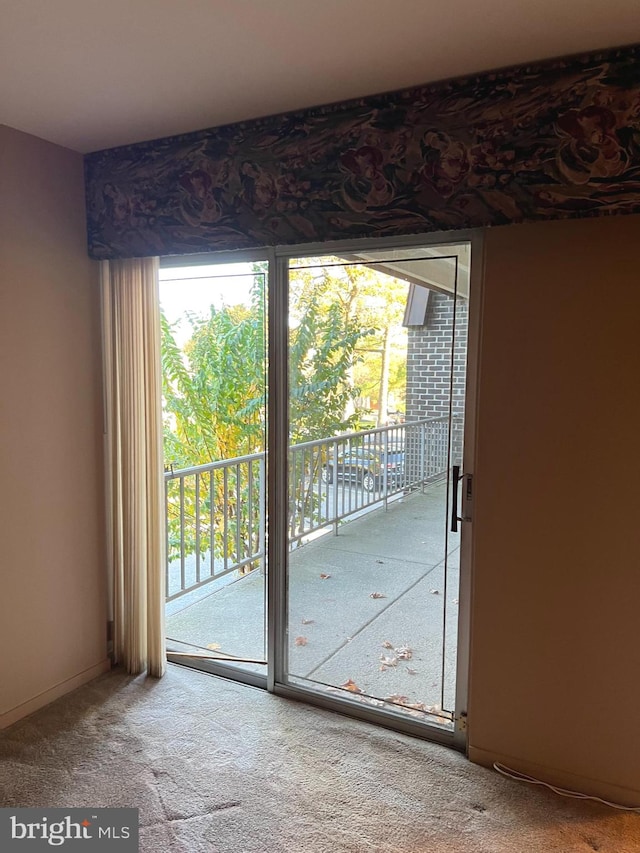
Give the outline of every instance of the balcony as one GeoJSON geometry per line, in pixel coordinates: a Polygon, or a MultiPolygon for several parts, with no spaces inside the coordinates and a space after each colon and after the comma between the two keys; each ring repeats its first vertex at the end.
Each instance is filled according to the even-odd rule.
{"type": "MultiPolygon", "coordinates": [[[[450,439],[448,419],[435,418],[300,444],[290,448],[288,642],[288,670],[291,681],[327,691],[348,690],[379,704],[389,697],[417,716],[430,712],[436,722],[447,723],[454,705],[458,590],[458,535],[446,532],[446,472],[450,439]]],[[[257,454],[166,474],[169,560],[167,566],[167,634],[174,648],[246,659],[248,667],[264,672],[264,666],[251,662],[265,659],[264,454],[257,454]]]]}

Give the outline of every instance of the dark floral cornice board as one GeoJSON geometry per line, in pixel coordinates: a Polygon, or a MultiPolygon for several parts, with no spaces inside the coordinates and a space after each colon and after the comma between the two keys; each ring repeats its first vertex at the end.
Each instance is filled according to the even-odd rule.
{"type": "Polygon", "coordinates": [[[640,213],[640,45],[495,72],[98,152],[85,156],[89,251],[97,259],[179,254],[368,237],[381,237],[532,221],[640,213]]]}

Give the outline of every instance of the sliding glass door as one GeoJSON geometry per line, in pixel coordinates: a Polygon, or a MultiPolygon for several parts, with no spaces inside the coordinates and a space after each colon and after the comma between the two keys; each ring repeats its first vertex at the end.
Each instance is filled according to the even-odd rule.
{"type": "Polygon", "coordinates": [[[463,475],[465,508],[457,505],[458,472],[470,457],[464,446],[471,247],[467,241],[394,248],[351,248],[326,254],[274,251],[235,262],[206,259],[187,268],[179,264],[163,269],[161,285],[167,552],[167,642],[170,659],[411,731],[460,743],[464,707],[466,640],[458,612],[469,603],[466,588],[460,588],[460,554],[468,554],[469,526],[458,519],[469,515],[471,488],[469,474],[463,475]]]}
{"type": "Polygon", "coordinates": [[[455,718],[458,629],[460,533],[452,531],[452,470],[462,465],[466,376],[470,246],[463,244],[371,251],[289,259],[288,268],[288,397],[287,560],[283,683],[308,695],[452,732],[455,718]]]}

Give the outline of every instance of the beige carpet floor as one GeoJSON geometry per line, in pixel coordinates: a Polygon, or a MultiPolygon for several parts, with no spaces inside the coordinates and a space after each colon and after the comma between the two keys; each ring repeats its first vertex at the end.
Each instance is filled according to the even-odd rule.
{"type": "Polygon", "coordinates": [[[21,807],[126,806],[140,807],[142,853],[359,853],[372,850],[382,853],[585,853],[638,853],[640,849],[640,816],[611,810],[598,804],[563,799],[547,791],[517,783],[471,763],[454,751],[173,665],[162,681],[129,678],[116,671],[100,678],[0,733],[0,805],[21,807]]]}

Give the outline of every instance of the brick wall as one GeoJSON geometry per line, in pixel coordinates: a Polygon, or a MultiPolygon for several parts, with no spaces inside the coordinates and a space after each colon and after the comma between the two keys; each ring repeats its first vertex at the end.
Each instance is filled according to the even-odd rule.
{"type": "MultiPolygon", "coordinates": [[[[451,386],[451,360],[454,307],[454,299],[446,294],[432,291],[430,295],[424,327],[408,327],[406,407],[406,421],[449,415],[449,401],[451,386]]],[[[453,418],[452,445],[452,464],[462,464],[462,440],[466,376],[466,364],[468,317],[468,301],[458,296],[456,307],[452,412],[453,418]]]]}

